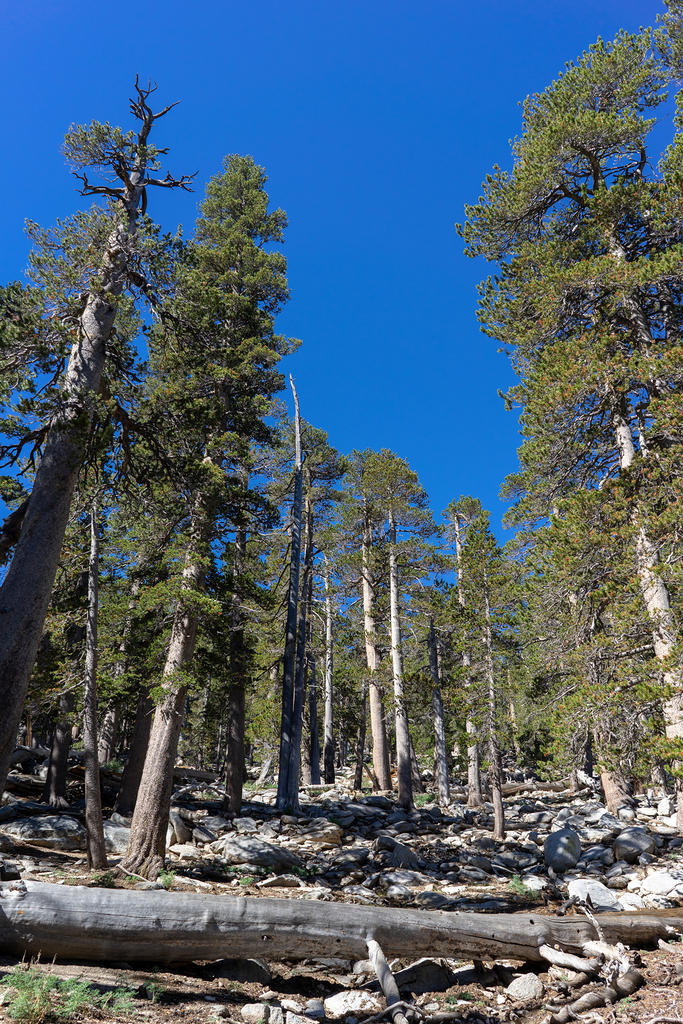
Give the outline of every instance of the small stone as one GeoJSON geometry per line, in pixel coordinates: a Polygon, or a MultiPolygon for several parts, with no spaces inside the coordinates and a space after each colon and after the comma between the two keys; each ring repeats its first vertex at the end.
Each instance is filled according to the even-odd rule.
{"type": "Polygon", "coordinates": [[[320,1020],[324,1019],[325,1011],[322,1000],[314,998],[307,1000],[304,1009],[304,1015],[316,1020],[320,1020]]]}
{"type": "Polygon", "coordinates": [[[510,997],[519,1001],[527,1002],[539,1000],[543,997],[544,991],[544,986],[538,977],[532,973],[528,973],[516,977],[507,987],[505,991],[510,997]]]}

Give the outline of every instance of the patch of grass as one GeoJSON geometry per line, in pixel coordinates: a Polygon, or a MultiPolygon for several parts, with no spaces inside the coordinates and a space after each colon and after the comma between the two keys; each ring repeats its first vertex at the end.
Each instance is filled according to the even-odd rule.
{"type": "Polygon", "coordinates": [[[418,807],[422,807],[426,805],[434,802],[435,798],[435,794],[431,793],[419,793],[414,795],[414,804],[418,807]]]}
{"type": "Polygon", "coordinates": [[[106,871],[92,876],[91,881],[91,886],[95,887],[114,888],[115,886],[115,874],[113,870],[108,870],[106,871]]]}
{"type": "Polygon", "coordinates": [[[68,1021],[86,1011],[99,1010],[118,1017],[134,1012],[133,990],[121,988],[102,995],[84,980],[69,979],[61,980],[51,974],[43,973],[25,964],[13,969],[1,983],[11,997],[7,1007],[7,1017],[23,1024],[47,1024],[51,1022],[68,1021]]]}
{"type": "Polygon", "coordinates": [[[248,886],[253,884],[255,880],[254,876],[250,875],[245,875],[239,878],[239,884],[243,886],[248,886]]]}
{"type": "Polygon", "coordinates": [[[166,992],[166,987],[160,983],[152,981],[147,981],[143,987],[148,999],[154,1004],[160,1002],[166,992]]]}
{"type": "Polygon", "coordinates": [[[532,899],[536,897],[536,892],[524,884],[521,878],[518,874],[514,874],[508,883],[509,888],[517,895],[528,899],[532,899]]]}
{"type": "Polygon", "coordinates": [[[176,872],[172,870],[162,869],[158,876],[158,879],[166,890],[170,890],[171,889],[176,876],[176,872]]]}

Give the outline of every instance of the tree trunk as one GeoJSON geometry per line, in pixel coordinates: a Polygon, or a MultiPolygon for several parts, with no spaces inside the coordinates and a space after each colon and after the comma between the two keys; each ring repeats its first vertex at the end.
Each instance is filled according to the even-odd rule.
{"type": "Polygon", "coordinates": [[[370,674],[369,683],[369,695],[374,774],[382,790],[390,791],[392,787],[388,743],[381,689],[377,679],[377,671],[380,660],[376,644],[376,633],[374,613],[375,593],[370,561],[372,534],[368,513],[366,508],[362,545],[362,588],[364,615],[364,628],[367,666],[370,674]]]}
{"type": "Polygon", "coordinates": [[[325,604],[326,618],[325,673],[324,710],[323,776],[326,784],[333,784],[335,780],[334,753],[334,717],[333,672],[333,645],[332,608],[327,557],[325,555],[324,567],[325,604]]]}
{"type": "Polygon", "coordinates": [[[320,749],[318,727],[317,700],[317,687],[315,667],[315,659],[311,656],[310,663],[309,698],[310,756],[311,784],[317,786],[321,784],[320,765],[320,749]]]}
{"type": "Polygon", "coordinates": [[[85,681],[84,692],[84,744],[85,766],[85,821],[87,837],[87,862],[90,869],[106,869],[107,861],[103,829],[97,737],[97,702],[98,620],[99,530],[96,504],[93,504],[90,515],[90,551],[88,581],[88,610],[86,634],[85,681]]]}
{"type": "Polygon", "coordinates": [[[62,400],[51,421],[12,560],[0,590],[0,707],[4,708],[0,728],[0,794],[4,788],[30,676],[38,650],[70,510],[73,492],[84,455],[92,420],[94,400],[99,391],[108,342],[127,275],[127,254],[133,249],[140,205],[145,195],[147,138],[156,115],[141,106],[143,123],[138,134],[137,156],[119,196],[122,218],[107,240],[96,284],[89,290],[77,326],[61,391],[62,400]]]}
{"type": "Polygon", "coordinates": [[[98,760],[100,765],[106,764],[112,760],[116,743],[118,738],[119,723],[120,717],[120,705],[118,700],[110,702],[105,711],[100,731],[98,742],[98,760]]]}
{"type": "Polygon", "coordinates": [[[296,671],[293,698],[290,761],[288,770],[287,807],[295,814],[299,809],[299,778],[300,774],[303,724],[306,693],[306,678],[308,642],[308,621],[312,600],[313,570],[313,513],[310,495],[310,479],[309,477],[305,505],[305,521],[304,568],[298,630],[296,671]]]}
{"type": "MultiPolygon", "coordinates": [[[[236,528],[234,554],[234,577],[231,614],[231,631],[229,653],[229,676],[231,681],[228,691],[228,713],[225,770],[225,795],[222,806],[223,812],[230,815],[239,815],[241,811],[245,771],[244,756],[245,706],[246,686],[245,673],[246,651],[243,609],[239,591],[246,569],[247,547],[247,533],[244,524],[240,523],[236,528]]],[[[246,469],[242,466],[240,470],[240,480],[243,490],[247,490],[249,479],[246,469]]]]}
{"type": "Polygon", "coordinates": [[[203,589],[204,576],[201,566],[201,556],[208,534],[208,516],[205,511],[200,511],[201,499],[197,497],[190,530],[190,538],[183,575],[181,594],[177,601],[162,679],[164,695],[155,712],[131,827],[129,846],[121,865],[124,869],[154,880],[164,866],[167,830],[173,783],[173,773],[179,737],[186,708],[187,685],[180,681],[194,654],[198,622],[195,608],[184,600],[182,591],[196,592],[203,589]]]}
{"type": "Polygon", "coordinates": [[[488,691],[488,740],[491,782],[492,800],[494,807],[494,822],[493,839],[499,841],[504,841],[505,835],[505,829],[504,810],[502,798],[502,775],[501,760],[497,732],[497,707],[495,681],[493,663],[493,644],[490,607],[488,582],[485,574],[484,585],[485,632],[484,638],[485,658],[488,691]]]}
{"type": "Polygon", "coordinates": [[[396,527],[392,511],[389,511],[389,557],[390,591],[391,643],[394,693],[398,789],[398,803],[405,809],[411,809],[413,805],[413,789],[410,750],[411,745],[404,694],[403,675],[402,642],[399,604],[398,571],[396,551],[396,527]]]}
{"type": "Polygon", "coordinates": [[[436,633],[433,619],[430,619],[429,640],[429,652],[430,670],[432,681],[432,708],[435,738],[435,748],[434,757],[439,805],[444,806],[450,802],[450,795],[446,741],[443,705],[436,633]]]}
{"type": "Polygon", "coordinates": [[[368,681],[364,679],[361,685],[359,724],[355,760],[354,790],[358,792],[362,791],[362,782],[364,759],[366,736],[367,704],[368,681]]]}
{"type": "Polygon", "coordinates": [[[627,779],[618,771],[613,771],[603,768],[600,773],[600,778],[605,798],[605,802],[609,812],[616,816],[620,808],[634,806],[634,800],[631,794],[631,786],[627,779]]]}
{"type": "Polygon", "coordinates": [[[289,773],[291,758],[295,672],[297,640],[297,628],[301,541],[301,517],[303,490],[303,475],[299,410],[298,399],[291,375],[290,382],[295,402],[295,443],[294,494],[291,519],[291,547],[283,671],[278,786],[276,806],[280,811],[286,809],[289,795],[289,773]]]}
{"type": "MultiPolygon", "coordinates": [[[[353,960],[366,959],[368,938],[377,941],[387,956],[408,959],[427,957],[545,962],[544,951],[557,947],[568,954],[583,955],[585,945],[595,939],[595,927],[583,914],[556,918],[548,915],[458,913],[337,904],[333,913],[322,913],[318,900],[233,897],[180,892],[122,890],[97,887],[62,886],[29,880],[0,884],[0,951],[14,957],[57,957],[94,962],[120,961],[187,962],[232,957],[262,957],[266,934],[269,961],[317,958],[334,950],[335,956],[353,960]]],[[[606,913],[598,916],[607,944],[624,941],[640,949],[683,929],[683,909],[652,913],[606,913]]]]}
{"type": "MultiPolygon", "coordinates": [[[[483,802],[481,785],[480,756],[478,743],[476,739],[478,729],[469,710],[466,719],[466,733],[472,740],[467,746],[468,766],[468,790],[467,807],[474,808],[481,806],[483,802]]],[[[463,610],[466,606],[464,587],[464,578],[461,531],[460,521],[457,515],[453,518],[453,525],[456,544],[456,555],[458,574],[458,601],[463,610]]],[[[467,651],[463,651],[462,658],[462,663],[465,670],[465,689],[469,696],[469,703],[471,709],[472,693],[472,683],[469,671],[471,664],[471,654],[467,651]]]]}
{"type": "Polygon", "coordinates": [[[131,816],[134,810],[145,761],[154,709],[148,688],[144,687],[139,692],[133,729],[128,758],[124,768],[121,785],[115,804],[115,811],[125,817],[131,816]]]}
{"type": "Polygon", "coordinates": [[[59,696],[59,709],[54,728],[47,775],[41,801],[45,802],[54,808],[63,809],[69,806],[67,798],[67,774],[68,758],[71,741],[71,721],[70,716],[73,712],[75,707],[75,695],[70,689],[59,696]]]}

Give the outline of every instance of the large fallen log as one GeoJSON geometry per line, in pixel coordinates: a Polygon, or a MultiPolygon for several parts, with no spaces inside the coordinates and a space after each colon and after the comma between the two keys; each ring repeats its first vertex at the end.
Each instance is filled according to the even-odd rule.
{"type": "MultiPolygon", "coordinates": [[[[56,885],[27,880],[0,884],[0,953],[18,955],[39,955],[93,961],[137,961],[178,962],[227,957],[261,957],[272,960],[330,956],[359,959],[367,958],[367,940],[373,939],[392,957],[444,956],[466,959],[510,958],[522,961],[543,961],[542,945],[559,946],[567,952],[581,954],[585,944],[595,938],[595,928],[584,916],[557,918],[530,914],[483,914],[403,910],[293,899],[240,898],[149,890],[123,890],[56,885]]],[[[642,948],[683,930],[683,908],[671,912],[598,915],[606,940],[642,948]]]]}

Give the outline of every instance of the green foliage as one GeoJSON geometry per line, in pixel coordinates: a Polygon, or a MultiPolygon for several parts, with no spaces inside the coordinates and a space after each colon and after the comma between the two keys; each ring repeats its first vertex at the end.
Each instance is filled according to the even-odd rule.
{"type": "Polygon", "coordinates": [[[98,1010],[117,1018],[134,1012],[133,989],[120,988],[108,993],[101,994],[85,981],[59,979],[53,975],[23,964],[13,969],[0,983],[10,991],[11,995],[7,1008],[8,1017],[23,1024],[48,1024],[59,1021],[69,1021],[87,1011],[98,1010]]]}
{"type": "Polygon", "coordinates": [[[170,890],[172,888],[176,875],[176,871],[164,869],[158,874],[158,879],[166,890],[170,890]]]}
{"type": "Polygon", "coordinates": [[[107,871],[91,876],[91,886],[95,887],[114,888],[116,887],[116,873],[112,870],[107,870],[107,871]]]}

